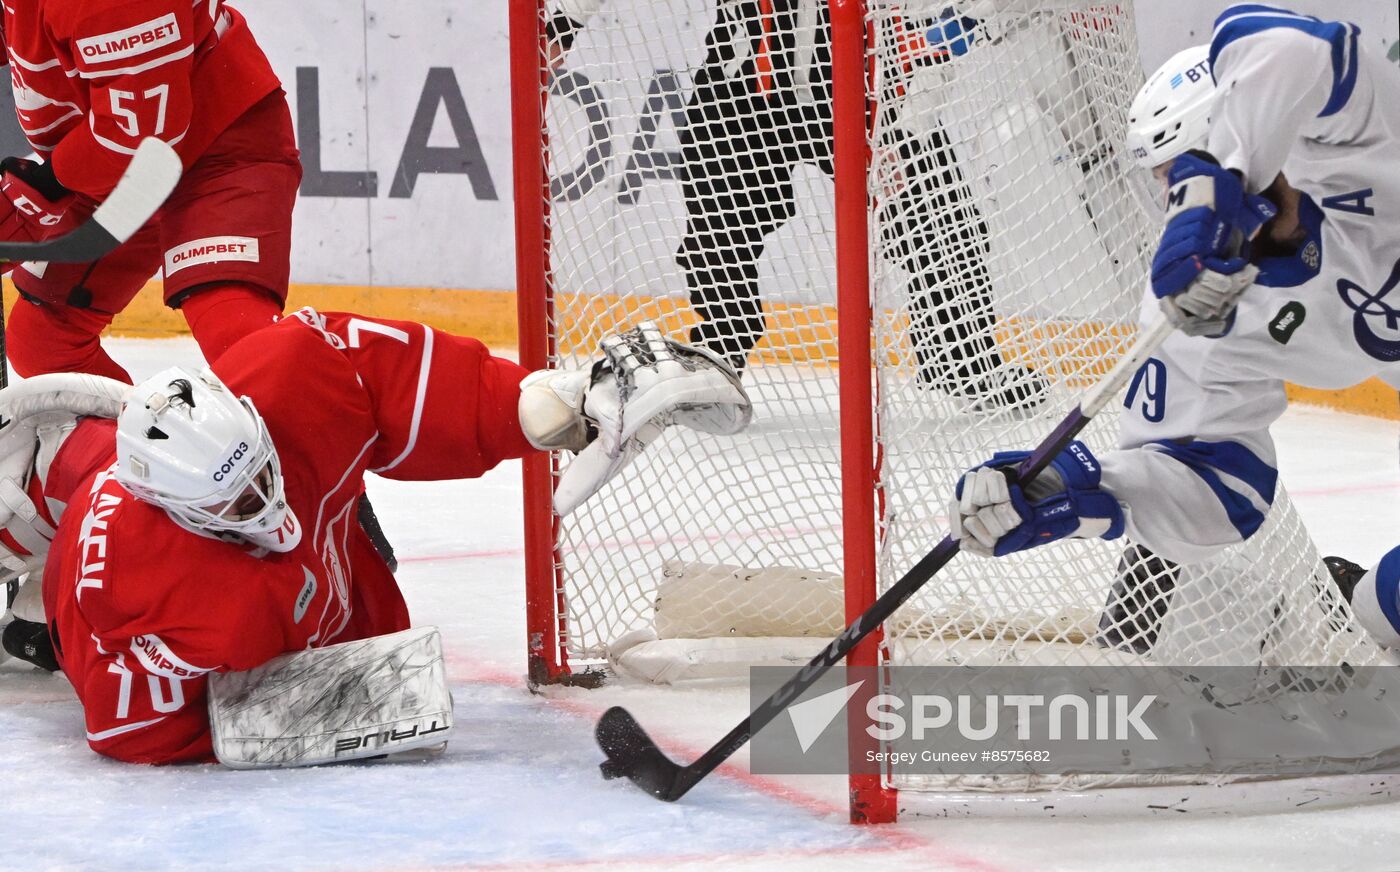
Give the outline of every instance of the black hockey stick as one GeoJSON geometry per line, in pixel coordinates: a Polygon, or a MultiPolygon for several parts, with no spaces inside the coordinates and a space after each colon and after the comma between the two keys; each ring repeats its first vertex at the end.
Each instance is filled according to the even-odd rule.
{"type": "Polygon", "coordinates": [[[64,263],[85,263],[99,259],[123,243],[144,226],[160,207],[179,181],[182,171],[181,160],[169,145],[158,139],[149,136],[138,145],[125,171],[113,190],[86,221],[67,234],[39,242],[0,242],[0,261],[10,262],[33,261],[64,263]]]}
{"type": "MultiPolygon", "coordinates": [[[[605,778],[625,777],[650,794],[667,802],[679,799],[747,742],[843,658],[874,629],[882,625],[909,598],[947,564],[959,550],[958,542],[947,536],[802,669],[696,761],[684,767],[675,763],[662,752],[631,714],[621,706],[606,710],[595,729],[596,740],[608,758],[600,766],[605,778]]],[[[1089,390],[1076,407],[1013,473],[1016,482],[1030,481],[1123,389],[1124,385],[1175,329],[1165,317],[1139,335],[1129,351],[1098,384],[1089,390]]]]}

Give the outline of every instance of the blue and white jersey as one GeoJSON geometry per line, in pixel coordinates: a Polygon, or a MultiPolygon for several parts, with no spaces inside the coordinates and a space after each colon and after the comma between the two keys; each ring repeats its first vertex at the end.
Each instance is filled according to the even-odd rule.
{"type": "MultiPolygon", "coordinates": [[[[1210,122],[1209,149],[1225,167],[1242,171],[1249,191],[1267,189],[1280,171],[1303,195],[1299,214],[1307,237],[1293,254],[1259,260],[1260,278],[1243,296],[1230,331],[1218,340],[1175,334],[1138,373],[1125,399],[1120,449],[1104,458],[1103,484],[1126,506],[1129,532],[1153,550],[1180,563],[1200,560],[1255,533],[1273,500],[1277,476],[1274,446],[1267,430],[1285,409],[1284,381],[1325,389],[1347,388],[1375,375],[1400,388],[1400,71],[1360,46],[1355,25],[1318,20],[1259,3],[1231,6],[1217,20],[1210,57],[1220,95],[1210,122]]],[[[1147,291],[1142,312],[1144,322],[1161,318],[1156,299],[1147,291]]]]}

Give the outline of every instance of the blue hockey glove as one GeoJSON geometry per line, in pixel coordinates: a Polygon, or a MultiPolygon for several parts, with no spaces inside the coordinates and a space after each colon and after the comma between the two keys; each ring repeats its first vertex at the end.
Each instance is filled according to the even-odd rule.
{"type": "Polygon", "coordinates": [[[1257,269],[1248,263],[1248,242],[1278,210],[1264,197],[1246,193],[1238,175],[1221,167],[1207,152],[1191,151],[1176,158],[1168,174],[1169,192],[1165,227],[1152,266],[1152,288],[1168,318],[1190,335],[1223,335],[1239,298],[1257,276],[1257,269]]]}
{"type": "Polygon", "coordinates": [[[931,48],[937,51],[946,51],[955,57],[967,54],[976,37],[975,29],[979,23],[977,19],[966,16],[955,16],[951,14],[933,24],[925,35],[926,40],[931,48]]]}
{"type": "Polygon", "coordinates": [[[1068,537],[1114,539],[1124,531],[1124,515],[1116,497],[1100,488],[1100,464],[1085,444],[1076,440],[1052,460],[1051,465],[1025,487],[1011,483],[1006,473],[1030,456],[1030,451],[997,452],[991,460],[964,473],[957,486],[955,500],[951,503],[952,537],[960,542],[961,549],[985,557],[1004,556],[1068,537]]]}

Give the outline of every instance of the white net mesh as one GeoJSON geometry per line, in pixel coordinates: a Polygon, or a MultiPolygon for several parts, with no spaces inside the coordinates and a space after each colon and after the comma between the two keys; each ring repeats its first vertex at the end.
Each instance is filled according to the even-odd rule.
{"type": "MultiPolygon", "coordinates": [[[[579,32],[547,96],[546,121],[554,198],[550,205],[551,259],[558,363],[576,365],[592,358],[602,337],[650,316],[678,338],[701,340],[745,367],[745,383],[758,411],[753,426],[739,437],[718,439],[675,428],[618,481],[561,524],[558,541],[565,581],[569,651],[575,659],[597,659],[623,632],[652,622],[652,598],[666,560],[841,570],[838,420],[836,415],[834,275],[828,110],[796,99],[786,55],[794,53],[795,11],[770,20],[769,55],[775,68],[765,95],[756,94],[755,49],[764,34],[757,3],[721,4],[736,17],[718,19],[714,0],[618,0],[606,4],[579,32]]],[[[815,43],[815,22],[804,31],[815,43]]]]}
{"type": "MultiPolygon", "coordinates": [[[[723,440],[676,429],[556,530],[569,653],[575,661],[600,660],[623,635],[655,626],[656,592],[668,565],[728,566],[684,598],[684,614],[666,613],[668,636],[693,615],[696,627],[762,626],[752,615],[777,613],[788,636],[809,608],[811,627],[829,627],[834,598],[822,593],[773,610],[773,587],[740,567],[841,572],[842,550],[836,369],[829,31],[824,1],[613,0],[583,25],[550,87],[546,109],[547,157],[553,181],[548,223],[556,364],[578,365],[592,358],[600,338],[649,317],[680,338],[702,343],[741,366],[757,412],[749,431],[723,440]]],[[[948,2],[869,2],[871,166],[868,181],[880,454],[880,585],[891,584],[946,532],[945,501],[961,471],[1000,449],[1036,444],[1122,352],[1131,336],[1155,228],[1132,191],[1134,171],[1120,151],[1126,105],[1142,80],[1131,10],[1116,3],[994,0],[962,4],[976,22],[966,52],[942,53],[924,37],[948,2]]],[[[1190,665],[1364,665],[1380,657],[1333,589],[1292,504],[1281,490],[1267,524],[1248,544],[1202,566],[1176,567],[1123,540],[1066,543],[994,562],[958,558],[922,589],[887,628],[884,658],[892,664],[1033,663],[1099,668],[1127,662],[1190,665]]],[[[979,778],[956,783],[966,789],[1040,789],[1067,784],[1061,780],[979,778]]],[[[1117,425],[1107,413],[1082,436],[1097,452],[1113,448],[1117,425]]],[[[898,787],[947,789],[948,780],[908,776],[898,787]]]]}

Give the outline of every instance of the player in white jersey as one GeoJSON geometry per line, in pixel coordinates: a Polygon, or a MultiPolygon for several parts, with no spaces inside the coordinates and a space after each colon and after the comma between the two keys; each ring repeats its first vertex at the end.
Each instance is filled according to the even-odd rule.
{"type": "MultiPolygon", "coordinates": [[[[1239,4],[1220,14],[1209,46],[1179,54],[1148,80],[1129,113],[1134,156],[1168,184],[1166,224],[1141,312],[1144,324],[1168,314],[1180,328],[1138,372],[1126,395],[1119,449],[1096,459],[1082,443],[1074,443],[1026,488],[1011,486],[997,469],[1026,455],[1007,451],[962,476],[953,509],[954,533],[966,551],[999,556],[1067,537],[1116,537],[1126,532],[1164,558],[1181,563],[1199,562],[1257,532],[1274,498],[1277,476],[1274,446],[1268,428],[1286,408],[1285,381],[1325,390],[1349,387],[1375,375],[1400,388],[1400,102],[1400,72],[1364,48],[1354,24],[1322,21],[1263,4],[1239,4]]],[[[1383,645],[1400,646],[1399,547],[1356,581],[1352,602],[1360,620],[1383,645]]]]}

